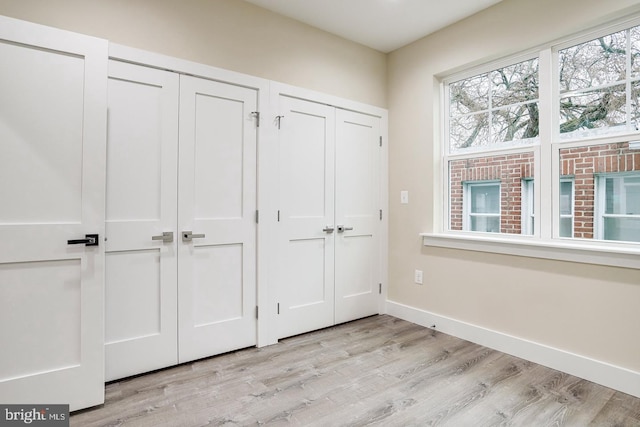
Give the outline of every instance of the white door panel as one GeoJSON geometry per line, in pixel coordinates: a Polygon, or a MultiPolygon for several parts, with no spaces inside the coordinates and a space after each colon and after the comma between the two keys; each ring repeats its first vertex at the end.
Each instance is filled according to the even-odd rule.
{"type": "Polygon", "coordinates": [[[336,224],[346,227],[343,232],[338,231],[336,238],[336,299],[335,318],[337,324],[378,313],[379,286],[380,268],[379,264],[380,190],[380,119],[369,115],[338,109],[336,115],[336,183],[336,224]]]}
{"type": "Polygon", "coordinates": [[[102,403],[104,399],[103,349],[104,277],[104,214],[107,42],[7,18],[0,17],[0,169],[0,254],[0,341],[4,345],[0,355],[0,401],[4,403],[44,402],[49,403],[69,403],[71,411],[102,403]],[[85,238],[85,234],[99,234],[98,246],[68,245],[66,241],[85,238]]]}
{"type": "Polygon", "coordinates": [[[335,146],[334,123],[334,109],[328,106],[283,96],[279,98],[280,122],[280,228],[278,249],[279,253],[279,306],[278,337],[285,337],[332,325],[334,321],[334,232],[322,230],[334,227],[334,152],[335,146]]]}
{"type": "Polygon", "coordinates": [[[175,73],[114,61],[109,62],[109,119],[107,152],[106,265],[106,379],[111,380],[177,364],[177,259],[176,248],[178,237],[176,227],[177,219],[176,192],[177,183],[178,103],[179,77],[175,73]],[[163,232],[173,232],[173,241],[151,240],[155,236],[161,236],[163,232]]]}
{"type": "Polygon", "coordinates": [[[278,250],[278,298],[279,304],[278,337],[285,337],[378,313],[380,273],[379,213],[380,205],[380,118],[335,108],[327,105],[279,95],[280,209],[280,234],[278,250]]]}
{"type": "Polygon", "coordinates": [[[255,90],[188,76],[181,76],[180,104],[179,223],[179,345],[179,362],[184,362],[256,344],[256,223],[256,119],[252,113],[257,111],[257,94],[255,90]],[[193,238],[183,236],[185,232],[192,232],[193,238]]]}

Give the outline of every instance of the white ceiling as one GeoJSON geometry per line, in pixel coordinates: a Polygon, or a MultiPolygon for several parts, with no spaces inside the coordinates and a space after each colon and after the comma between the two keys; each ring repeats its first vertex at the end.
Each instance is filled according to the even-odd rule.
{"type": "Polygon", "coordinates": [[[497,3],[502,0],[245,0],[261,7],[386,53],[401,47],[497,3]]]}

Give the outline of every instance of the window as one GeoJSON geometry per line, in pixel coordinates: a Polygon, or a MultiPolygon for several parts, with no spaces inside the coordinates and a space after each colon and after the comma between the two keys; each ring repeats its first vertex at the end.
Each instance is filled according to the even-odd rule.
{"type": "Polygon", "coordinates": [[[574,179],[571,177],[563,177],[560,181],[560,224],[559,237],[573,237],[574,220],[573,222],[574,215],[573,211],[574,201],[573,195],[574,179]]]}
{"type": "Polygon", "coordinates": [[[598,226],[597,230],[598,238],[608,240],[640,242],[640,173],[628,175],[624,174],[606,175],[598,176],[597,196],[598,200],[598,226]]]}
{"type": "Polygon", "coordinates": [[[468,202],[465,206],[466,215],[465,216],[465,230],[488,232],[500,232],[500,182],[475,182],[473,183],[465,183],[465,195],[464,199],[468,202]]]}
{"type": "Polygon", "coordinates": [[[445,155],[449,170],[449,229],[514,234],[522,234],[522,183],[524,178],[533,180],[535,151],[531,148],[538,143],[538,58],[533,58],[453,82],[448,85],[449,112],[448,121],[448,151],[445,155]]]}
{"type": "Polygon", "coordinates": [[[452,76],[443,82],[445,101],[443,158],[446,198],[446,230],[452,232],[499,233],[505,235],[525,235],[544,240],[560,237],[577,241],[640,242],[640,142],[640,130],[640,14],[634,19],[575,41],[541,48],[538,52],[523,54],[511,61],[507,59],[452,76]],[[544,188],[537,184],[537,173],[543,174],[544,188]],[[539,81],[549,82],[540,87],[539,81]]]}
{"type": "Polygon", "coordinates": [[[610,134],[623,131],[637,130],[639,113],[638,108],[638,100],[640,92],[640,63],[638,59],[640,52],[640,26],[628,29],[603,36],[559,51],[560,120],[559,130],[563,138],[576,138],[601,134],[610,134]]]}

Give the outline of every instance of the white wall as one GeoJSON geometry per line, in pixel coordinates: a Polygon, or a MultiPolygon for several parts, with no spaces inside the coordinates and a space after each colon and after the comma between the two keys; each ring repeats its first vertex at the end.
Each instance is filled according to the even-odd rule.
{"type": "Polygon", "coordinates": [[[437,108],[437,76],[472,63],[481,63],[561,38],[604,21],[639,2],[627,0],[505,0],[493,7],[390,54],[388,60],[388,95],[390,115],[390,274],[389,299],[416,308],[632,370],[640,373],[640,270],[608,267],[466,251],[423,247],[419,233],[433,231],[434,220],[439,220],[437,209],[440,167],[438,139],[434,135],[434,113],[437,108]],[[410,205],[400,205],[399,199],[400,190],[410,190],[410,205]],[[423,269],[425,285],[414,284],[414,269],[423,269]]]}
{"type": "Polygon", "coordinates": [[[107,39],[117,43],[307,88],[381,107],[386,107],[386,55],[239,0],[0,0],[0,14],[33,22],[107,39]]]}

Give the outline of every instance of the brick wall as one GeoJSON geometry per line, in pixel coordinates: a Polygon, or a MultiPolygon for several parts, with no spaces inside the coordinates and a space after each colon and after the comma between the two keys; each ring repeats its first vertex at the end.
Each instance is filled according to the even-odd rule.
{"type": "Polygon", "coordinates": [[[521,205],[522,179],[527,178],[533,178],[534,168],[534,153],[520,153],[516,154],[450,161],[450,185],[451,209],[450,226],[452,230],[463,230],[463,186],[465,182],[491,181],[501,181],[501,233],[521,234],[521,205]]]}
{"type": "Polygon", "coordinates": [[[629,143],[613,143],[583,147],[560,149],[560,157],[561,175],[574,177],[575,204],[574,209],[574,238],[594,238],[595,192],[595,174],[640,171],[640,152],[629,150],[629,143]]]}

